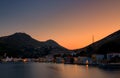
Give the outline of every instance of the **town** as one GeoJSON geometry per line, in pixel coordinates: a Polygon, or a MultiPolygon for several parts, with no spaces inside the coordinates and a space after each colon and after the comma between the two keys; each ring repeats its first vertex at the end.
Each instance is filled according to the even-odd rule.
{"type": "Polygon", "coordinates": [[[109,53],[105,55],[101,54],[94,54],[90,56],[92,57],[84,56],[86,55],[80,56],[79,57],[79,53],[71,52],[73,53],[67,54],[61,54],[49,55],[44,57],[34,58],[22,58],[18,57],[20,58],[16,58],[5,56],[3,56],[5,57],[0,59],[1,63],[10,62],[25,62],[23,63],[28,62],[33,62],[48,63],[56,63],[71,64],[86,65],[94,65],[109,64],[120,64],[120,59],[119,61],[120,57],[120,53],[109,53]]]}

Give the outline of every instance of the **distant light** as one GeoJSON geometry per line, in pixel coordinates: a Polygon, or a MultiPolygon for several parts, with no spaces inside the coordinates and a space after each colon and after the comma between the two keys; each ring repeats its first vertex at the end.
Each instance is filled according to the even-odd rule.
{"type": "Polygon", "coordinates": [[[27,62],[27,59],[23,59],[23,62],[27,62]]]}

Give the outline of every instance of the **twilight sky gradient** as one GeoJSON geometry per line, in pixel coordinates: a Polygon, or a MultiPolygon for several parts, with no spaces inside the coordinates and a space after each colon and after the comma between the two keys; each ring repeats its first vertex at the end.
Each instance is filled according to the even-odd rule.
{"type": "Polygon", "coordinates": [[[69,49],[74,49],[83,47],[91,43],[92,39],[92,35],[96,36],[95,37],[95,41],[96,41],[110,34],[115,31],[119,30],[120,26],[120,0],[0,0],[0,36],[8,35],[12,34],[16,32],[25,32],[29,34],[34,38],[41,41],[44,41],[48,39],[52,39],[56,41],[63,46],[69,49]]]}

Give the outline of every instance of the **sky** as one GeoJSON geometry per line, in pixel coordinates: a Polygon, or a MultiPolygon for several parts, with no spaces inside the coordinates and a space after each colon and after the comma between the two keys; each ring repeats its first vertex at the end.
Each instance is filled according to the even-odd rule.
{"type": "Polygon", "coordinates": [[[12,34],[16,32],[24,32],[30,35],[34,38],[40,41],[45,41],[49,39],[52,39],[59,43],[61,45],[69,49],[75,49],[84,47],[92,43],[92,37],[94,34],[94,40],[97,41],[114,32],[120,29],[120,0],[0,0],[0,36],[4,36],[12,34]]]}

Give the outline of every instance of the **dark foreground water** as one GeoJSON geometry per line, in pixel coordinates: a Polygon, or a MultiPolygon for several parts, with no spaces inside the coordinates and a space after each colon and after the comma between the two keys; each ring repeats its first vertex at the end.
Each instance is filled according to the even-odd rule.
{"type": "Polygon", "coordinates": [[[119,69],[118,71],[108,71],[100,69],[96,67],[83,66],[77,65],[71,65],[57,64],[53,64],[37,63],[25,63],[27,64],[21,63],[15,63],[13,64],[7,63],[5,64],[0,64],[0,78],[120,78],[120,73],[119,69]]]}

